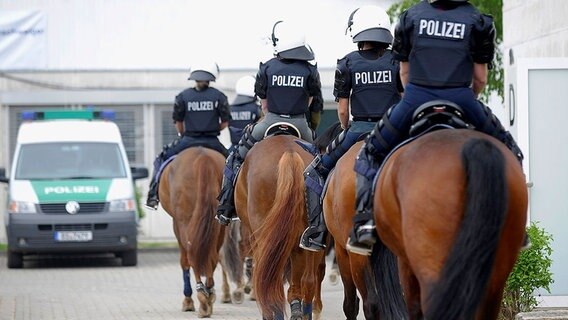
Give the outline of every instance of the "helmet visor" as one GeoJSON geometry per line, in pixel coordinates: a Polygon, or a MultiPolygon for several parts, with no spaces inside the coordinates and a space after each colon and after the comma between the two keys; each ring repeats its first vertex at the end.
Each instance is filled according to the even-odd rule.
{"type": "Polygon", "coordinates": [[[215,76],[208,72],[200,70],[196,70],[196,71],[191,72],[190,77],[187,79],[189,80],[202,81],[215,81],[215,76]]]}
{"type": "Polygon", "coordinates": [[[368,41],[386,43],[390,44],[393,40],[393,36],[389,30],[382,28],[373,28],[362,31],[353,37],[353,42],[357,42],[368,41]]]}
{"type": "Polygon", "coordinates": [[[253,102],[255,101],[255,97],[253,97],[242,95],[237,95],[232,104],[235,105],[239,105],[247,103],[253,102]]]}
{"type": "Polygon", "coordinates": [[[294,48],[280,52],[278,54],[281,58],[288,59],[292,59],[309,61],[314,59],[314,55],[313,51],[312,51],[305,46],[301,46],[301,47],[294,48]]]}

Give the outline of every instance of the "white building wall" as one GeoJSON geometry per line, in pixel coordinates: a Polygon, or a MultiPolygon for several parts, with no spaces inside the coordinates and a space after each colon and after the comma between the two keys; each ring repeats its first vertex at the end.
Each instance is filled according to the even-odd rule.
{"type": "Polygon", "coordinates": [[[551,294],[542,290],[538,291],[540,307],[568,307],[568,278],[565,271],[568,266],[565,231],[568,226],[567,209],[563,194],[568,186],[565,179],[568,172],[563,164],[568,158],[568,154],[562,146],[566,136],[563,130],[566,111],[564,102],[566,98],[565,84],[568,80],[568,0],[503,0],[505,89],[505,104],[509,118],[513,121],[511,131],[516,134],[519,144],[525,155],[524,168],[529,184],[529,215],[531,221],[538,221],[540,226],[553,235],[551,258],[553,262],[551,269],[555,281],[551,286],[551,294]]]}

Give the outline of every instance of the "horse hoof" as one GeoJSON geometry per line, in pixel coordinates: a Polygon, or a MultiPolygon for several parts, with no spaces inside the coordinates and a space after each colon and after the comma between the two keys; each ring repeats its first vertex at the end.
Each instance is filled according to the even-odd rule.
{"type": "Polygon", "coordinates": [[[221,303],[227,303],[225,304],[232,303],[231,297],[230,294],[223,294],[221,299],[221,303]]]}
{"type": "Polygon", "coordinates": [[[195,311],[195,308],[194,303],[191,297],[185,297],[183,302],[182,305],[182,312],[195,311]]]}
{"type": "Polygon", "coordinates": [[[242,304],[244,300],[244,295],[243,291],[239,291],[241,290],[233,292],[232,297],[233,302],[236,304],[242,304]]]}
{"type": "Polygon", "coordinates": [[[249,299],[252,301],[256,301],[256,295],[254,290],[252,289],[251,288],[249,299]]]}
{"type": "Polygon", "coordinates": [[[199,311],[198,314],[198,318],[207,318],[211,316],[212,312],[212,303],[209,302],[211,298],[200,292],[199,291],[197,296],[200,303],[199,311]]]}

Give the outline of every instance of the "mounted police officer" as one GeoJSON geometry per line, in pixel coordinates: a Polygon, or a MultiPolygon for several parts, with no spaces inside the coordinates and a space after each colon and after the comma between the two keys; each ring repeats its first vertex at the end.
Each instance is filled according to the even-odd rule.
{"type": "Polygon", "coordinates": [[[522,162],[522,153],[509,133],[505,130],[489,108],[476,99],[486,85],[488,69],[491,65],[495,50],[495,29],[492,17],[481,13],[466,0],[431,0],[420,2],[402,13],[395,29],[393,51],[396,59],[400,61],[401,77],[406,91],[401,101],[386,113],[369,135],[356,160],[355,167],[357,174],[357,189],[356,193],[357,213],[354,219],[354,229],[348,241],[347,248],[353,252],[368,255],[376,239],[372,205],[372,183],[377,170],[388,153],[398,144],[407,138],[411,124],[413,112],[422,104],[435,99],[447,100],[455,103],[463,109],[466,119],[478,130],[497,138],[510,148],[522,162]]]}
{"type": "Polygon", "coordinates": [[[326,229],[322,213],[321,195],[324,183],[329,173],[341,156],[347,152],[354,144],[369,133],[377,121],[381,118],[388,108],[400,100],[403,89],[399,74],[399,64],[393,60],[392,51],[388,49],[393,39],[390,29],[390,20],[385,10],[378,6],[368,5],[357,9],[349,17],[348,26],[353,42],[357,44],[358,50],[351,52],[338,61],[335,75],[334,94],[338,103],[338,115],[341,125],[344,130],[327,148],[325,153],[316,157],[304,172],[306,184],[306,194],[309,226],[303,233],[300,243],[300,247],[313,251],[321,250],[325,248],[326,229]],[[350,113],[353,117],[350,124],[350,113]]]}
{"type": "Polygon", "coordinates": [[[237,219],[234,206],[233,183],[237,173],[248,152],[253,145],[264,138],[266,131],[274,124],[284,122],[292,125],[298,130],[303,140],[313,142],[313,132],[309,126],[305,115],[314,96],[320,94],[321,90],[320,76],[316,66],[307,62],[314,59],[313,51],[305,44],[305,36],[290,23],[279,21],[273,26],[271,39],[277,55],[265,63],[260,63],[259,70],[256,76],[255,92],[261,100],[261,105],[264,116],[256,125],[247,127],[236,149],[232,151],[227,160],[222,190],[219,196],[220,203],[217,213],[217,220],[224,225],[228,225],[233,219],[237,219]]]}
{"type": "Polygon", "coordinates": [[[230,119],[230,110],[226,95],[217,89],[209,86],[211,81],[215,81],[219,73],[218,65],[213,62],[203,62],[202,64],[193,66],[188,80],[195,80],[195,86],[184,90],[176,96],[174,105],[173,118],[177,132],[180,137],[164,147],[162,151],[156,158],[154,162],[154,172],[151,182],[145,207],[156,210],[158,206],[158,183],[156,175],[165,161],[171,157],[192,146],[204,146],[218,151],[226,157],[228,152],[218,139],[221,130],[227,127],[230,119]]]}
{"type": "Polygon", "coordinates": [[[231,119],[229,122],[229,128],[232,148],[236,147],[242,135],[244,128],[249,124],[257,122],[261,115],[261,110],[255,93],[254,92],[255,78],[252,76],[243,76],[236,82],[235,89],[237,95],[231,105],[231,119]]]}

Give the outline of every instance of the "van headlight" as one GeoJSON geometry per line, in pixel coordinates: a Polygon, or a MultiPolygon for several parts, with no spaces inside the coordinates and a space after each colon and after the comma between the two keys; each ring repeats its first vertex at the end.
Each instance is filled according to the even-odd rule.
{"type": "Polygon", "coordinates": [[[136,209],[135,201],[132,199],[123,199],[119,200],[114,200],[110,201],[109,207],[109,211],[114,212],[135,211],[136,209]]]}
{"type": "Polygon", "coordinates": [[[36,206],[35,204],[31,202],[17,201],[10,201],[8,211],[11,213],[37,213],[36,206]]]}

